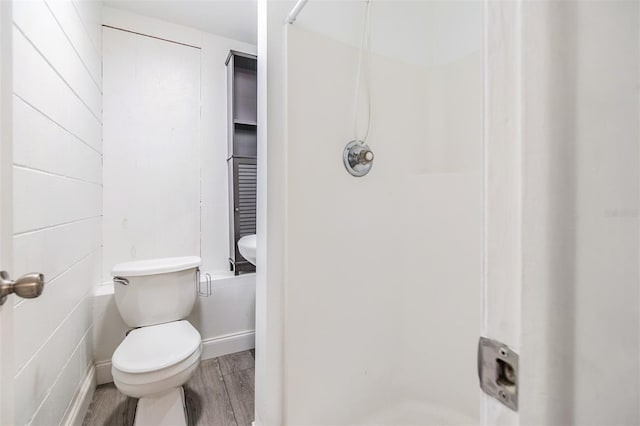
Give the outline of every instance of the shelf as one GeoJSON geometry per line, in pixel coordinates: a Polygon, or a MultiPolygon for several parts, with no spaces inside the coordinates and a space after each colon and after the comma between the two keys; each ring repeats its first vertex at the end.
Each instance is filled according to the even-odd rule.
{"type": "Polygon", "coordinates": [[[254,121],[251,121],[238,119],[234,119],[234,125],[247,126],[252,127],[256,127],[257,125],[258,124],[254,121]]]}
{"type": "Polygon", "coordinates": [[[244,259],[238,251],[237,242],[242,235],[255,233],[256,217],[257,152],[257,62],[255,56],[235,51],[231,51],[227,61],[228,109],[227,117],[229,129],[228,139],[227,164],[229,176],[230,208],[229,212],[230,228],[230,253],[229,262],[236,275],[241,272],[255,272],[255,267],[244,259]]]}
{"type": "Polygon", "coordinates": [[[244,159],[255,160],[258,158],[255,156],[250,156],[236,155],[232,155],[225,160],[228,161],[236,159],[244,159]]]}

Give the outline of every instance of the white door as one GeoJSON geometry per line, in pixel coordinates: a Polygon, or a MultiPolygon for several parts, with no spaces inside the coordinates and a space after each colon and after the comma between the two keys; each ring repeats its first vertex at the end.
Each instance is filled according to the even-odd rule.
{"type": "MultiPolygon", "coordinates": [[[[11,175],[11,133],[10,129],[11,119],[10,109],[11,101],[11,55],[6,53],[11,52],[11,2],[1,1],[0,6],[0,66],[0,271],[9,268],[11,264],[12,240],[11,210],[10,201],[12,184],[11,175]]],[[[5,425],[14,424],[13,418],[12,365],[13,330],[11,302],[0,307],[0,424],[5,425]]]]}
{"type": "Polygon", "coordinates": [[[103,28],[103,195],[103,228],[104,278],[108,280],[110,268],[117,263],[138,259],[178,256],[200,253],[200,111],[201,73],[200,49],[178,43],[108,27],[103,28]]]}
{"type": "Polygon", "coordinates": [[[16,343],[14,336],[15,328],[13,314],[14,299],[16,295],[29,298],[38,297],[44,288],[44,276],[36,273],[18,277],[12,276],[13,260],[13,154],[13,113],[12,109],[13,81],[12,8],[12,1],[0,1],[0,70],[0,425],[15,425],[15,406],[16,398],[14,390],[14,355],[16,343]]]}

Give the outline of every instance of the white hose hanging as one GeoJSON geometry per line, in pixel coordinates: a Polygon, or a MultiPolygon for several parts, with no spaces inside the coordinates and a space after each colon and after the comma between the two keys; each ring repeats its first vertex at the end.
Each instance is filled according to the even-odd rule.
{"type": "Polygon", "coordinates": [[[371,91],[369,53],[370,47],[370,20],[371,0],[366,0],[365,11],[363,19],[361,40],[358,61],[355,90],[353,118],[354,124],[354,139],[359,141],[363,144],[366,143],[370,130],[372,115],[371,91]],[[359,137],[358,122],[358,109],[360,97],[363,69],[366,62],[366,69],[364,70],[366,85],[367,119],[366,128],[363,137],[359,137]]]}

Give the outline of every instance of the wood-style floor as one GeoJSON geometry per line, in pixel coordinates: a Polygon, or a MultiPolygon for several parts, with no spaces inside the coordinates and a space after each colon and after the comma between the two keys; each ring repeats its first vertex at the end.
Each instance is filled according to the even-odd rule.
{"type": "MultiPolygon", "coordinates": [[[[189,426],[201,425],[224,426],[250,426],[254,415],[254,351],[250,350],[202,361],[192,378],[184,386],[189,426]]],[[[97,426],[106,425],[129,426],[133,425],[137,399],[127,397],[118,391],[113,383],[98,386],[82,426],[97,426]]]]}

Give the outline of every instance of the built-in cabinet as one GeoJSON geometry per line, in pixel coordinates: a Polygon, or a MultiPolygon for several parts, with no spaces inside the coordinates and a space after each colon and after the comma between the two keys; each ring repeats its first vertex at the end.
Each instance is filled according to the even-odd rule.
{"type": "Polygon", "coordinates": [[[228,81],[228,159],[230,206],[230,268],[237,275],[244,272],[255,272],[255,267],[242,257],[237,247],[238,240],[244,236],[256,233],[257,130],[257,56],[231,50],[226,61],[228,81]]]}

